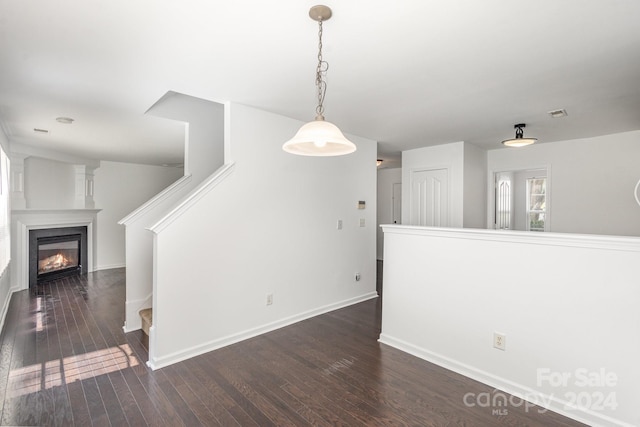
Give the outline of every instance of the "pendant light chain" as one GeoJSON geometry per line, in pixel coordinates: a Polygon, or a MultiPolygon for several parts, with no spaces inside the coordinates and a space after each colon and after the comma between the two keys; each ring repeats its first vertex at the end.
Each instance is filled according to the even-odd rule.
{"type": "Polygon", "coordinates": [[[316,85],[318,101],[315,120],[304,124],[292,138],[284,143],[282,147],[285,152],[298,155],[322,157],[347,155],[357,150],[356,145],[345,137],[336,125],[324,120],[324,102],[327,85],[325,79],[329,64],[323,60],[322,51],[323,22],[331,18],[332,12],[330,8],[324,5],[315,5],[309,11],[309,17],[319,23],[318,38],[318,62],[316,70],[316,85]]]}
{"type": "Polygon", "coordinates": [[[323,78],[328,69],[328,63],[322,59],[322,41],[323,29],[322,20],[318,20],[319,28],[318,36],[319,38],[318,50],[318,63],[316,71],[316,83],[318,94],[318,104],[316,108],[316,120],[324,120],[324,107],[323,105],[326,92],[326,83],[323,78]]]}

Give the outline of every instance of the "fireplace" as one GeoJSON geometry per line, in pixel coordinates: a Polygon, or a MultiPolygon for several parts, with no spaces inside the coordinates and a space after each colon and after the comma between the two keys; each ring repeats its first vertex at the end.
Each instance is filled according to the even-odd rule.
{"type": "Polygon", "coordinates": [[[37,284],[63,277],[87,272],[87,226],[39,229],[29,230],[29,288],[33,287],[37,284]]]}

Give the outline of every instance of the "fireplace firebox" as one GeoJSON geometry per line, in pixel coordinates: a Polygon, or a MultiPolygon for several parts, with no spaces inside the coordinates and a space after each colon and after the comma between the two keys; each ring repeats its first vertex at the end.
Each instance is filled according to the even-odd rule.
{"type": "Polygon", "coordinates": [[[69,227],[29,230],[29,284],[30,288],[40,283],[71,275],[86,273],[87,241],[87,226],[69,227]]]}

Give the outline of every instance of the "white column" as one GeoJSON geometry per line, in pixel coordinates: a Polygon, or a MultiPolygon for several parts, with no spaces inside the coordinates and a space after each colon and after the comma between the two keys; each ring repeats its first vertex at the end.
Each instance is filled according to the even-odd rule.
{"type": "Polygon", "coordinates": [[[79,209],[92,209],[96,206],[93,199],[94,191],[94,175],[95,167],[84,165],[74,165],[75,171],[75,195],[74,208],[79,209]]]}
{"type": "Polygon", "coordinates": [[[27,206],[24,189],[24,161],[30,155],[18,153],[10,153],[11,189],[11,208],[17,210],[26,209],[27,206]]]}

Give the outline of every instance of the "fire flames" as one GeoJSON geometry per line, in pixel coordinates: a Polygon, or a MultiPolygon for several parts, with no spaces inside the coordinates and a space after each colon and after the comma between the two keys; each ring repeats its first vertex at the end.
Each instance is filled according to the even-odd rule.
{"type": "Polygon", "coordinates": [[[38,272],[43,273],[63,269],[73,265],[73,263],[62,254],[59,253],[52,256],[46,258],[38,262],[38,272]]]}

